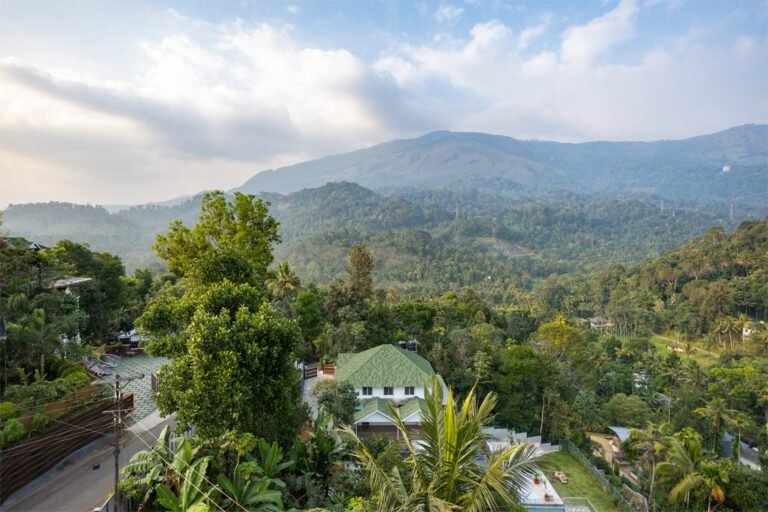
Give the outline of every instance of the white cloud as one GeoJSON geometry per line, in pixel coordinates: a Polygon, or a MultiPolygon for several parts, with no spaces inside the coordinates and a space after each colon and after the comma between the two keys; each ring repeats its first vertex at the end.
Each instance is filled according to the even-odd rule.
{"type": "Polygon", "coordinates": [[[449,5],[441,5],[437,10],[435,15],[435,19],[440,23],[447,23],[455,21],[464,13],[464,9],[460,7],[449,5]]]}
{"type": "MultiPolygon", "coordinates": [[[[176,169],[195,163],[198,173],[183,172],[173,192],[163,188],[164,196],[195,192],[203,188],[237,186],[260,169],[366,145],[394,136],[401,107],[385,104],[398,98],[377,97],[376,75],[367,64],[347,50],[314,48],[297,43],[290,27],[265,24],[253,26],[239,22],[207,26],[206,39],[183,33],[141,43],[142,60],[135,75],[123,80],[81,75],[75,70],[54,73],[11,59],[0,60],[0,151],[40,162],[39,169],[59,168],[63,175],[78,167],[91,169],[89,190],[103,200],[113,201],[131,186],[110,186],[97,178],[103,175],[126,179],[153,168],[161,181],[159,169],[176,169]],[[120,164],[108,163],[119,155],[120,164]],[[124,169],[115,177],[114,166],[124,169]]],[[[0,204],[14,201],[7,187],[0,191],[0,204]]]]}
{"type": "Polygon", "coordinates": [[[287,11],[291,14],[298,14],[301,12],[301,8],[297,5],[293,4],[289,4],[286,8],[287,11]]]}
{"type": "Polygon", "coordinates": [[[724,45],[719,43],[724,32],[694,24],[681,27],[679,41],[644,40],[636,2],[624,1],[596,18],[555,31],[561,19],[546,18],[517,32],[500,20],[481,21],[461,35],[448,24],[421,45],[405,35],[391,35],[377,57],[367,61],[357,49],[306,44],[306,35],[287,23],[233,21],[215,24],[164,10],[153,36],[127,38],[104,53],[108,59],[89,61],[76,51],[60,51],[47,55],[39,48],[24,58],[6,58],[23,52],[19,44],[0,57],[0,203],[50,199],[119,203],[160,200],[205,189],[236,187],[257,171],[436,129],[473,130],[530,138],[565,140],[677,138],[721,129],[731,125],[768,120],[767,41],[740,29],[724,45]],[[634,35],[631,60],[619,53],[634,35]]]}
{"type": "Polygon", "coordinates": [[[551,17],[547,16],[539,25],[528,27],[524,29],[520,34],[517,45],[517,50],[521,52],[528,48],[531,42],[540,37],[545,33],[551,22],[551,17]]]}
{"type": "Polygon", "coordinates": [[[634,22],[638,9],[634,0],[622,0],[615,9],[582,25],[574,26],[568,29],[563,36],[561,47],[561,58],[565,64],[582,66],[590,63],[597,57],[618,43],[625,41],[634,35],[634,22]]]}

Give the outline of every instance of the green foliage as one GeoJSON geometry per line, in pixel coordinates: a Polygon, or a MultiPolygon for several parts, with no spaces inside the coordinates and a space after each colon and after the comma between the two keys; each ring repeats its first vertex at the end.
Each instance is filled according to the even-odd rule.
{"type": "Polygon", "coordinates": [[[9,419],[13,418],[17,418],[20,414],[20,412],[15,404],[9,401],[0,402],[0,421],[4,422],[9,419]]]}
{"type": "Polygon", "coordinates": [[[253,313],[244,305],[234,312],[224,309],[218,314],[210,314],[201,307],[193,317],[186,334],[187,353],[179,355],[160,371],[161,383],[156,398],[160,411],[167,415],[175,410],[180,426],[195,425],[200,435],[213,438],[229,430],[239,430],[260,435],[279,436],[281,432],[286,432],[285,413],[295,409],[298,390],[298,381],[291,363],[291,356],[298,334],[294,324],[278,317],[269,304],[264,304],[253,313]]]}
{"type": "Polygon", "coordinates": [[[5,446],[11,445],[25,438],[27,433],[21,422],[15,418],[7,420],[3,429],[3,433],[5,446]]]}
{"type": "Polygon", "coordinates": [[[623,393],[617,393],[602,407],[602,414],[605,419],[610,425],[614,425],[630,427],[640,427],[646,424],[651,418],[653,414],[649,406],[638,397],[633,395],[628,396],[623,393]]]}
{"type": "Polygon", "coordinates": [[[426,408],[423,412],[419,450],[396,410],[392,407],[398,429],[409,453],[403,474],[396,467],[388,474],[349,427],[344,429],[356,441],[354,455],[367,477],[373,496],[378,502],[379,510],[399,511],[427,509],[438,503],[441,510],[491,511],[503,510],[516,505],[526,478],[532,477],[535,472],[533,448],[521,446],[489,452],[486,443],[487,439],[480,429],[490,422],[496,399],[491,393],[478,405],[475,390],[471,390],[461,405],[455,404],[451,390],[443,406],[442,388],[436,378],[426,399],[426,408]]]}
{"type": "Polygon", "coordinates": [[[334,419],[336,425],[348,425],[352,423],[357,402],[357,393],[354,388],[350,383],[339,383],[335,380],[326,380],[318,383],[313,390],[318,406],[322,406],[334,419]]]}
{"type": "Polygon", "coordinates": [[[179,221],[172,222],[168,234],[158,235],[155,247],[159,256],[167,262],[170,270],[181,276],[186,276],[200,283],[212,283],[226,279],[238,283],[263,283],[269,265],[272,261],[271,245],[278,240],[278,223],[267,213],[268,204],[249,195],[236,193],[230,203],[222,192],[210,192],[203,196],[199,221],[192,229],[186,227],[179,221]]]}

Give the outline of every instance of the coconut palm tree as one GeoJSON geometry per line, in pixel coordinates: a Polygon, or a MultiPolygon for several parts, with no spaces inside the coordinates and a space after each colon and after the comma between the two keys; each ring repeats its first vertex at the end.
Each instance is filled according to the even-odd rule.
{"type": "Polygon", "coordinates": [[[279,263],[278,269],[271,273],[271,277],[265,281],[266,286],[275,299],[287,314],[291,314],[292,311],[289,299],[301,290],[301,281],[287,262],[279,263]]]}
{"type": "Polygon", "coordinates": [[[643,450],[643,458],[651,463],[651,477],[649,487],[649,494],[648,501],[652,503],[656,474],[657,462],[666,450],[667,446],[666,444],[672,432],[672,425],[667,422],[656,424],[649,421],[644,430],[636,429],[631,429],[631,433],[632,447],[643,450]]]}
{"type": "Polygon", "coordinates": [[[278,268],[266,282],[267,287],[274,296],[282,300],[287,300],[288,298],[301,290],[301,284],[300,280],[293,270],[286,261],[279,264],[278,268]]]}
{"type": "Polygon", "coordinates": [[[405,461],[406,469],[402,474],[395,466],[388,474],[378,463],[362,442],[348,426],[342,429],[354,439],[355,448],[353,454],[366,473],[372,494],[377,496],[380,511],[405,512],[500,511],[516,504],[527,480],[536,474],[537,469],[534,463],[534,447],[527,445],[491,451],[487,445],[488,437],[480,430],[492,420],[491,414],[496,402],[495,394],[490,393],[478,404],[476,389],[472,389],[459,407],[455,404],[452,392],[448,391],[447,404],[443,405],[442,385],[435,379],[427,395],[422,413],[421,431],[415,440],[405,426],[397,410],[392,405],[391,410],[409,455],[405,461]]]}
{"type": "Polygon", "coordinates": [[[727,474],[724,469],[710,461],[705,455],[699,437],[680,438],[676,437],[670,440],[667,460],[658,464],[657,469],[659,476],[675,483],[668,496],[670,503],[677,503],[684,502],[687,507],[690,503],[691,492],[702,487],[707,490],[708,498],[708,511],[710,511],[713,499],[720,503],[725,502],[725,494],[721,484],[727,482],[727,474]]]}
{"type": "Polygon", "coordinates": [[[703,407],[695,409],[695,413],[707,418],[711,421],[714,436],[713,445],[713,451],[721,437],[722,428],[723,424],[729,422],[732,418],[736,411],[732,409],[728,408],[726,400],[720,397],[714,397],[703,407]]]}

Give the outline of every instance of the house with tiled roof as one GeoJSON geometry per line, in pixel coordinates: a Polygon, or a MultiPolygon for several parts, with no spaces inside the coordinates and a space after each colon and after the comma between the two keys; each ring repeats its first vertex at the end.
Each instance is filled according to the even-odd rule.
{"type": "Polygon", "coordinates": [[[337,358],[335,377],[339,382],[348,382],[354,387],[358,394],[360,405],[355,415],[354,426],[359,435],[387,434],[393,437],[398,436],[392,406],[398,411],[403,421],[409,428],[417,429],[421,423],[421,412],[424,402],[425,393],[434,377],[439,380],[444,390],[443,396],[447,398],[447,389],[441,377],[437,375],[429,362],[418,354],[392,345],[381,345],[359,353],[340,353],[337,358]]]}

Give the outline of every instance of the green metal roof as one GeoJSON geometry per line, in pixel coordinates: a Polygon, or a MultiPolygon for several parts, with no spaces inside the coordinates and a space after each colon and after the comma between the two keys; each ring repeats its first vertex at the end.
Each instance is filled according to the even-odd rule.
{"type": "MultiPolygon", "coordinates": [[[[390,401],[380,398],[373,398],[364,402],[361,410],[355,412],[354,419],[354,423],[358,423],[373,413],[377,412],[389,418],[394,422],[394,417],[389,406],[390,401]]],[[[401,419],[404,419],[421,409],[423,410],[426,406],[424,400],[419,398],[412,398],[402,403],[398,408],[401,419]]]]}
{"type": "Polygon", "coordinates": [[[399,410],[400,415],[403,420],[420,410],[424,410],[426,407],[426,403],[423,399],[416,397],[409,400],[400,405],[399,410]]]}
{"type": "Polygon", "coordinates": [[[341,382],[350,382],[354,387],[415,386],[428,386],[431,379],[435,373],[429,362],[416,353],[403,350],[393,345],[381,345],[356,354],[345,353],[339,354],[337,360],[336,379],[341,382]]]}
{"type": "Polygon", "coordinates": [[[368,400],[363,404],[363,408],[359,411],[356,411],[354,415],[354,422],[357,423],[374,412],[380,413],[394,421],[394,417],[389,407],[389,401],[379,398],[374,398],[369,400],[368,400]]]}

